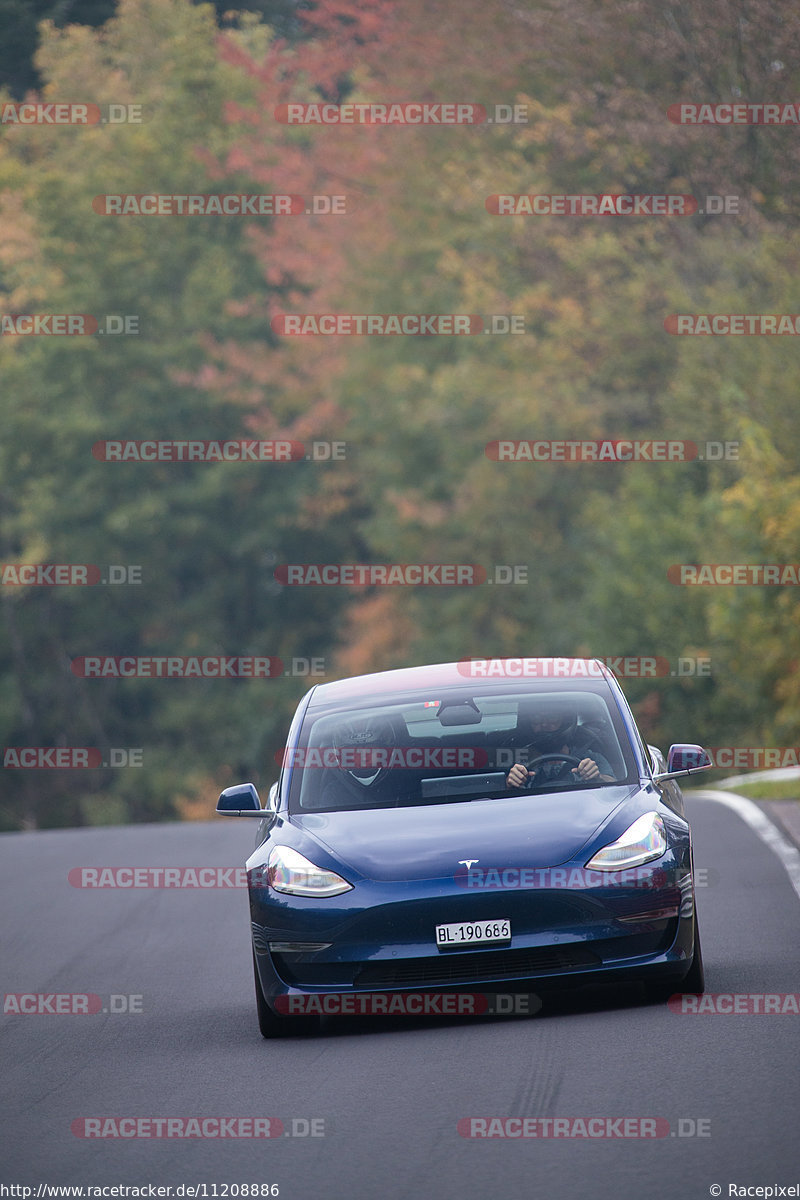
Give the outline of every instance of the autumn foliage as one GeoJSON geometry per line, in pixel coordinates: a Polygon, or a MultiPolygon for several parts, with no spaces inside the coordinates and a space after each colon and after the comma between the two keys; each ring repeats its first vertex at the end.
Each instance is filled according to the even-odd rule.
{"type": "Polygon", "coordinates": [[[794,589],[783,587],[680,588],[667,575],[672,563],[793,562],[800,533],[795,338],[675,336],[664,325],[671,313],[798,313],[798,139],[793,125],[678,125],[666,115],[674,103],[788,102],[798,95],[800,17],[787,3],[593,4],[586,0],[319,0],[298,6],[298,35],[287,40],[250,15],[216,23],[212,9],[179,0],[120,0],[116,17],[101,28],[42,26],[37,63],[47,97],[143,105],[143,123],[83,128],[2,125],[0,148],[2,313],[136,313],[140,333],[119,338],[0,338],[2,562],[141,564],[141,587],[2,588],[0,660],[10,682],[0,702],[3,745],[141,747],[142,768],[88,773],[5,771],[4,828],[208,813],[216,787],[250,777],[266,786],[294,704],[313,678],[289,674],[273,681],[78,680],[68,664],[84,654],[274,654],[286,662],[323,657],[327,678],[419,662],[505,654],[658,655],[670,661],[711,658],[711,672],[626,683],[652,741],[795,745],[800,717],[800,626],[794,589]],[[95,442],[109,437],[344,441],[344,458],[290,463],[101,463],[90,451],[95,442]],[[525,582],[467,587],[289,588],[275,580],[278,563],[464,563],[525,569],[525,582]],[[104,193],[258,193],[334,198],[344,211],[269,218],[98,216],[91,201],[104,193]],[[736,453],[661,463],[498,462],[485,447],[499,439],[667,438],[736,446],[736,453]],[[283,314],[469,314],[517,319],[523,331],[487,336],[282,336],[274,319],[283,314]],[[691,195],[698,212],[685,216],[497,216],[486,198],[496,195],[691,195]],[[493,120],[458,124],[290,123],[286,105],[408,105],[479,104],[493,120]],[[708,196],[738,199],[719,215],[708,196]]]}

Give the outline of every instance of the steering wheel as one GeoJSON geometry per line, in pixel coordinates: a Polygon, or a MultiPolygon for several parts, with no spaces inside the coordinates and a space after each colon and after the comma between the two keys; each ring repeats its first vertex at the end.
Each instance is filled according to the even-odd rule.
{"type": "MultiPolygon", "coordinates": [[[[529,787],[533,786],[540,769],[546,762],[553,761],[560,761],[566,763],[571,763],[578,767],[582,759],[575,755],[567,754],[550,753],[540,756],[529,769],[527,785],[529,787]]],[[[555,778],[559,778],[562,773],[561,771],[555,778]]]]}

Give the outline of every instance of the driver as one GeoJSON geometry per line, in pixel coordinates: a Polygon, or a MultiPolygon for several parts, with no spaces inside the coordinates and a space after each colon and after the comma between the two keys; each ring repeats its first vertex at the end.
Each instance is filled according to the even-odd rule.
{"type": "Polygon", "coordinates": [[[526,718],[520,713],[519,728],[530,737],[529,744],[518,751],[521,761],[516,762],[509,771],[506,781],[508,787],[521,788],[533,777],[553,783],[598,781],[613,782],[614,776],[610,764],[604,756],[593,750],[592,757],[587,756],[588,745],[579,738],[577,712],[572,706],[557,702],[551,702],[538,707],[526,718]],[[565,754],[578,759],[577,766],[551,758],[536,771],[536,760],[545,755],[565,754]]]}

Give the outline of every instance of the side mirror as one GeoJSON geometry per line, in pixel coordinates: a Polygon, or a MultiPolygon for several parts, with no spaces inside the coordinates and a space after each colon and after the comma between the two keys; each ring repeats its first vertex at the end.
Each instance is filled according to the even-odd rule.
{"type": "Polygon", "coordinates": [[[661,772],[654,776],[656,782],[689,775],[712,768],[713,762],[708,751],[698,745],[690,744],[674,744],[669,748],[666,772],[661,772]]]}
{"type": "Polygon", "coordinates": [[[216,808],[217,813],[223,815],[233,815],[264,818],[266,811],[262,809],[259,795],[255,786],[251,783],[245,783],[227,788],[220,794],[216,808]]]}

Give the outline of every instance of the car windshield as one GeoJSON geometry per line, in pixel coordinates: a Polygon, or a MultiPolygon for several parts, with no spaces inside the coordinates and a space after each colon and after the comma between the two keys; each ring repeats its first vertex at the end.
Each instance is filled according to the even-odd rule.
{"type": "Polygon", "coordinates": [[[528,795],[636,781],[637,773],[626,730],[608,689],[601,683],[579,688],[477,692],[443,690],[442,694],[409,696],[351,707],[308,708],[296,748],[286,754],[284,768],[291,771],[290,808],[294,811],[326,811],[442,803],[514,795],[528,795]],[[521,788],[509,785],[506,777],[516,763],[528,771],[521,788]],[[575,768],[587,758],[597,765],[593,778],[581,781],[575,768]]]}

